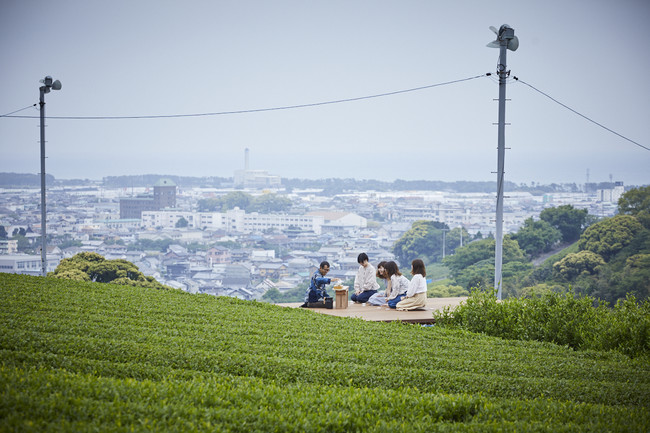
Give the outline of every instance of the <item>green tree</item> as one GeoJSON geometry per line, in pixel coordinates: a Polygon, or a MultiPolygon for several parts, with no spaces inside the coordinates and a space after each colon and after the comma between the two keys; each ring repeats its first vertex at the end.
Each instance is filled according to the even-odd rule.
{"type": "Polygon", "coordinates": [[[393,252],[402,266],[406,266],[410,264],[413,259],[420,258],[429,263],[438,262],[442,256],[442,229],[448,229],[447,224],[436,221],[429,221],[421,220],[413,222],[412,227],[399,238],[395,243],[393,247],[393,252]]]}
{"type": "Polygon", "coordinates": [[[272,303],[276,303],[281,301],[279,300],[283,297],[281,293],[277,288],[273,287],[269,289],[262,295],[261,300],[267,302],[272,303]]]}
{"type": "Polygon", "coordinates": [[[493,259],[485,259],[468,266],[460,272],[454,273],[455,277],[454,278],[458,285],[466,289],[477,288],[488,288],[493,286],[494,282],[495,268],[493,259]]]}
{"type": "Polygon", "coordinates": [[[559,230],[562,234],[562,242],[574,242],[578,240],[584,228],[588,212],[586,209],[576,209],[571,205],[565,205],[561,206],[545,209],[540,213],[540,219],[547,222],[552,226],[559,230]]]}
{"type": "Polygon", "coordinates": [[[198,212],[216,212],[221,211],[221,200],[217,198],[209,198],[207,199],[202,199],[198,201],[198,212]]]}
{"type": "Polygon", "coordinates": [[[237,207],[246,211],[253,199],[251,195],[241,191],[233,191],[221,197],[215,198],[203,199],[198,201],[198,209],[202,212],[224,212],[237,207]]]}
{"type": "Polygon", "coordinates": [[[8,234],[4,226],[2,225],[0,225],[0,239],[5,240],[7,239],[8,235],[8,234]]]}
{"type": "Polygon", "coordinates": [[[96,282],[105,283],[111,282],[119,278],[127,278],[133,281],[143,281],[145,280],[144,276],[133,263],[127,261],[122,259],[118,259],[114,260],[106,260],[94,263],[89,267],[87,271],[92,281],[96,282]]]}
{"type": "Polygon", "coordinates": [[[543,220],[535,221],[531,218],[524,220],[524,224],[512,238],[516,240],[521,248],[531,257],[535,257],[551,250],[556,243],[562,238],[562,233],[548,222],[543,220]]]}
{"type": "MultiPolygon", "coordinates": [[[[477,241],[471,243],[458,249],[454,255],[445,257],[443,263],[450,268],[452,274],[457,274],[464,269],[474,264],[484,260],[491,260],[494,264],[495,246],[495,240],[492,238],[488,238],[477,241]]],[[[513,240],[510,236],[506,235],[503,240],[503,249],[502,260],[504,264],[512,261],[526,262],[526,258],[524,253],[520,248],[517,242],[513,240]]]]}
{"type": "Polygon", "coordinates": [[[581,276],[589,276],[597,274],[605,267],[606,263],[600,255],[590,251],[579,251],[581,252],[569,254],[553,265],[553,269],[555,276],[567,281],[572,281],[581,276]]]}
{"type": "Polygon", "coordinates": [[[26,237],[27,231],[22,227],[19,228],[15,228],[12,233],[12,235],[14,238],[18,236],[26,237]]]}
{"type": "Polygon", "coordinates": [[[650,254],[637,254],[627,258],[623,271],[618,282],[618,286],[624,290],[620,295],[631,293],[640,299],[646,299],[650,298],[650,254]]]}
{"type": "Polygon", "coordinates": [[[70,258],[62,259],[53,273],[55,277],[59,274],[69,270],[78,270],[89,275],[88,270],[92,264],[104,261],[106,259],[101,255],[94,252],[81,252],[70,258]]]}
{"type": "MultiPolygon", "coordinates": [[[[452,278],[460,285],[468,289],[474,287],[491,288],[494,283],[495,268],[494,264],[495,248],[495,241],[492,237],[473,242],[457,250],[453,256],[444,257],[443,263],[450,269],[452,278]]],[[[530,268],[524,253],[519,247],[518,243],[509,236],[504,236],[503,243],[503,253],[502,257],[503,263],[502,273],[505,283],[507,278],[513,278],[516,273],[526,271],[530,268]]]]}
{"type": "Polygon", "coordinates": [[[48,275],[60,279],[64,279],[78,281],[92,281],[87,273],[82,271],[79,269],[67,269],[53,275],[48,275]]]}
{"type": "Polygon", "coordinates": [[[587,250],[593,252],[602,256],[605,261],[609,261],[615,254],[633,241],[636,235],[642,231],[643,227],[636,218],[630,215],[617,215],[617,216],[603,220],[587,228],[578,243],[580,250],[587,250]]]}
{"type": "Polygon", "coordinates": [[[269,213],[286,211],[291,208],[292,202],[289,198],[280,196],[276,194],[264,194],[252,199],[252,200],[246,209],[247,212],[269,213]]]}
{"type": "Polygon", "coordinates": [[[227,194],[221,198],[222,207],[221,205],[222,211],[233,209],[237,207],[244,210],[248,209],[248,207],[252,200],[252,196],[251,195],[241,191],[235,191],[227,194]]]}
{"type": "Polygon", "coordinates": [[[636,217],[645,228],[650,229],[650,186],[636,188],[625,192],[618,201],[618,209],[620,214],[628,214],[636,217]]]}
{"type": "Polygon", "coordinates": [[[12,237],[13,240],[17,240],[17,250],[20,252],[29,252],[33,250],[33,249],[29,241],[24,235],[17,234],[12,237]]]}
{"type": "Polygon", "coordinates": [[[99,254],[92,252],[82,252],[70,258],[63,259],[54,271],[47,275],[55,278],[76,280],[77,281],[89,281],[103,283],[109,283],[163,289],[169,288],[164,286],[151,277],[147,277],[139,271],[137,266],[130,262],[122,259],[111,260],[107,260],[99,254]]]}
{"type": "Polygon", "coordinates": [[[463,245],[468,244],[472,239],[471,235],[462,227],[455,227],[446,233],[445,240],[446,246],[445,244],[446,255],[450,255],[454,254],[457,248],[461,246],[461,238],[463,245]]]}
{"type": "Polygon", "coordinates": [[[182,217],[176,222],[175,227],[178,228],[184,228],[188,227],[189,223],[184,217],[182,217]]]}

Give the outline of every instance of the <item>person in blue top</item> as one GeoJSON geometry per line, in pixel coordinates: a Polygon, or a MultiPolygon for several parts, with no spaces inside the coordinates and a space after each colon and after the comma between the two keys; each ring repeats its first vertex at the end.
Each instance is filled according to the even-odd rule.
{"type": "Polygon", "coordinates": [[[325,298],[329,298],[325,286],[329,284],[333,281],[339,281],[338,277],[332,279],[324,277],[330,271],[330,264],[326,261],[322,261],[319,268],[312,276],[310,285],[305,296],[305,303],[300,307],[309,307],[313,304],[323,302],[325,298]]]}

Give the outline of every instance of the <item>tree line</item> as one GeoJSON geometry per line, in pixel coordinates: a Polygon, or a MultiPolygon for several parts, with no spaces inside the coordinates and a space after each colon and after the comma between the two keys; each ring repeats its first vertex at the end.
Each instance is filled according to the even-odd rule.
{"type": "MultiPolygon", "coordinates": [[[[503,237],[503,288],[505,296],[531,296],[550,291],[562,292],[571,288],[577,293],[591,296],[613,303],[631,293],[639,299],[650,298],[650,187],[642,187],[625,192],[618,202],[618,215],[598,221],[585,210],[568,205],[546,209],[541,212],[538,220],[529,217],[517,233],[503,237]],[[532,260],[561,246],[567,246],[538,266],[533,265],[532,260]]],[[[494,280],[494,260],[495,240],[491,237],[483,239],[476,237],[461,247],[458,241],[461,229],[450,230],[446,224],[434,221],[418,221],[394,244],[393,251],[401,264],[407,264],[416,257],[423,258],[430,263],[441,262],[450,269],[450,284],[468,289],[476,287],[492,288],[494,280]],[[445,230],[448,236],[445,246],[449,255],[442,258],[442,238],[445,230]]],[[[469,234],[464,238],[470,240],[469,234]]]]}
{"type": "MultiPolygon", "coordinates": [[[[496,190],[496,181],[454,181],[450,182],[431,180],[408,180],[398,179],[390,182],[370,179],[336,178],[312,179],[282,178],[282,186],[289,191],[296,189],[321,189],[320,195],[332,195],[352,191],[383,191],[422,190],[476,193],[476,192],[491,193],[496,190]]],[[[121,188],[150,187],[158,182],[162,178],[170,179],[177,185],[183,188],[204,187],[218,188],[232,186],[233,181],[232,177],[207,176],[201,177],[152,174],[137,175],[107,176],[100,181],[104,188],[121,188]]],[[[529,185],[524,183],[518,184],[507,180],[504,186],[507,191],[520,192],[529,192],[536,195],[557,192],[578,192],[583,191],[594,192],[598,189],[609,189],[615,185],[611,182],[588,183],[581,186],[575,183],[559,184],[555,183],[547,184],[532,183],[529,185]]],[[[40,186],[40,175],[36,174],[10,173],[0,173],[0,188],[23,187],[35,188],[40,186]]],[[[46,174],[46,185],[81,186],[97,182],[86,179],[56,179],[52,174],[46,174]]]]}

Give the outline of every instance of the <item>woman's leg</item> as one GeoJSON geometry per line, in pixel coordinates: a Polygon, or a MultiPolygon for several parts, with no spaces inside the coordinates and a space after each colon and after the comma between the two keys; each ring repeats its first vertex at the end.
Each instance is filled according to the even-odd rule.
{"type": "Polygon", "coordinates": [[[419,293],[414,296],[410,298],[406,298],[397,304],[396,307],[397,310],[410,310],[422,308],[426,307],[426,293],[419,293]]]}
{"type": "Polygon", "coordinates": [[[356,298],[357,298],[357,302],[364,303],[366,303],[372,295],[376,293],[378,291],[374,290],[369,290],[371,291],[365,291],[360,293],[356,298]]]}
{"type": "Polygon", "coordinates": [[[388,301],[387,303],[389,307],[395,309],[397,304],[405,297],[405,294],[400,294],[395,298],[388,301]]]}

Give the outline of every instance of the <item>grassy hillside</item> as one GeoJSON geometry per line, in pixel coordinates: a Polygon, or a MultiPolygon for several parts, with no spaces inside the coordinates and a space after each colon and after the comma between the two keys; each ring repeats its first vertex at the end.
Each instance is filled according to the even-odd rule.
{"type": "Polygon", "coordinates": [[[462,331],[392,323],[373,323],[324,315],[257,302],[132,287],[0,274],[0,431],[317,431],[647,431],[650,427],[650,364],[614,353],[576,351],[550,344],[507,341],[462,331]]]}

